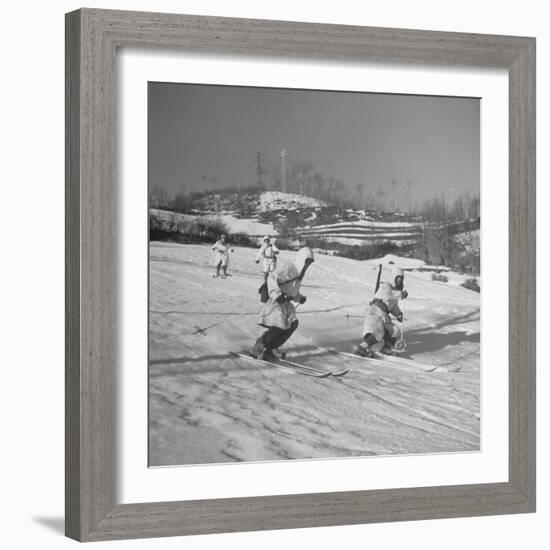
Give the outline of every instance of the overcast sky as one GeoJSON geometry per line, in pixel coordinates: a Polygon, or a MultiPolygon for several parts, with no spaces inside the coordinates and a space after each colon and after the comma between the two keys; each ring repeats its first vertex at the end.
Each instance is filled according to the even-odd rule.
{"type": "Polygon", "coordinates": [[[480,145],[480,104],[478,99],[262,88],[164,83],[149,83],[149,174],[151,187],[160,186],[172,194],[183,187],[201,189],[201,177],[216,178],[220,185],[248,185],[256,182],[254,156],[261,151],[267,166],[279,167],[281,147],[289,151],[286,160],[288,168],[295,162],[311,162],[321,175],[337,177],[351,187],[363,182],[373,194],[381,187],[388,189],[393,178],[404,193],[409,179],[413,185],[414,200],[421,201],[443,192],[449,200],[464,191],[479,195],[480,145]]]}

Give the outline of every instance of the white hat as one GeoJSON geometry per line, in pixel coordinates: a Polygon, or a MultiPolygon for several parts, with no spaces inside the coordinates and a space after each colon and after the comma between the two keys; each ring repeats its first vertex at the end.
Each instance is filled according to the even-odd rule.
{"type": "Polygon", "coordinates": [[[395,281],[395,278],[399,276],[404,277],[404,271],[403,269],[398,267],[394,267],[391,272],[391,277],[392,281],[395,281]]]}
{"type": "Polygon", "coordinates": [[[403,280],[404,278],[404,270],[401,268],[397,267],[393,267],[388,278],[386,282],[393,286],[396,284],[396,278],[400,276],[403,280]]]}

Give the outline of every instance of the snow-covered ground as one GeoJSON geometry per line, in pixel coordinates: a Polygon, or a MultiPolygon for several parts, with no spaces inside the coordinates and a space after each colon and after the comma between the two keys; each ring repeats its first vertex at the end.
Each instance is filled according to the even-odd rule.
{"type": "MultiPolygon", "coordinates": [[[[342,221],[329,224],[307,225],[295,231],[303,237],[310,237],[323,238],[330,242],[351,245],[360,245],[385,241],[389,241],[399,245],[413,244],[422,240],[424,231],[424,223],[417,221],[388,221],[374,220],[365,215],[366,218],[352,221],[342,221]]],[[[470,222],[462,221],[447,222],[447,226],[452,232],[457,231],[455,238],[460,244],[474,248],[476,244],[479,249],[479,230],[469,230],[465,233],[461,233],[470,222]]],[[[354,213],[360,214],[361,210],[354,213]]]]}
{"type": "Polygon", "coordinates": [[[364,264],[372,266],[378,266],[380,263],[387,267],[392,266],[396,266],[408,270],[421,269],[426,265],[425,261],[420,259],[404,257],[392,254],[388,254],[383,257],[374,259],[366,260],[363,261],[364,264]]]}
{"type": "MultiPolygon", "coordinates": [[[[383,242],[391,242],[400,246],[414,245],[423,239],[424,227],[420,218],[412,218],[402,213],[379,214],[367,213],[363,210],[346,210],[347,215],[356,219],[343,220],[342,214],[331,212],[330,218],[335,219],[334,223],[316,224],[323,208],[328,206],[324,201],[304,195],[274,191],[265,191],[243,196],[236,194],[224,196],[223,201],[215,203],[212,199],[213,195],[203,198],[202,208],[191,214],[183,214],[155,208],[150,209],[151,214],[165,221],[185,221],[200,217],[220,219],[224,222],[229,234],[243,234],[260,239],[263,235],[278,236],[278,231],[272,223],[261,222],[262,214],[276,212],[284,220],[288,213],[306,208],[310,210],[300,219],[298,224],[293,220],[292,231],[302,239],[307,238],[323,239],[328,243],[355,246],[370,245],[383,242]],[[390,216],[393,221],[385,221],[379,217],[390,216]],[[409,221],[397,220],[406,216],[409,221]]],[[[473,220],[447,222],[447,227],[454,232],[455,241],[470,252],[479,250],[479,230],[466,229],[472,224],[473,220]]]]}
{"type": "Polygon", "coordinates": [[[249,218],[238,218],[231,214],[223,213],[219,214],[203,215],[185,214],[164,210],[151,208],[150,213],[165,221],[185,221],[200,218],[208,217],[220,220],[224,222],[230,234],[244,234],[253,237],[261,238],[263,236],[268,235],[272,236],[277,235],[277,231],[274,229],[272,224],[262,223],[255,219],[249,218]]]}
{"type": "Polygon", "coordinates": [[[301,207],[319,207],[326,206],[326,203],[318,199],[299,194],[285,193],[278,191],[266,191],[260,194],[260,200],[259,211],[267,211],[281,209],[295,209],[301,207]]]}
{"type": "MultiPolygon", "coordinates": [[[[398,256],[388,253],[385,257],[363,261],[364,265],[375,266],[382,264],[389,269],[392,266],[400,267],[407,271],[411,272],[416,277],[431,281],[434,273],[440,273],[447,278],[447,282],[433,280],[434,284],[460,286],[467,280],[474,277],[469,274],[453,272],[448,266],[434,265],[428,265],[425,261],[418,259],[398,256]]],[[[474,276],[480,285],[481,281],[480,276],[474,276]]]]}
{"type": "Polygon", "coordinates": [[[245,234],[252,237],[253,236],[260,237],[266,235],[272,236],[277,235],[277,231],[273,228],[272,224],[261,223],[254,219],[246,219],[236,218],[235,216],[227,214],[223,214],[218,217],[226,224],[230,234],[245,234]]]}
{"type": "MultiPolygon", "coordinates": [[[[427,373],[414,367],[387,366],[320,352],[315,345],[331,346],[347,351],[360,338],[364,305],[371,300],[378,264],[318,254],[301,288],[309,300],[298,308],[300,326],[286,346],[291,358],[313,365],[347,367],[351,370],[344,378],[318,379],[258,365],[231,356],[229,352],[249,349],[263,330],[257,325],[259,273],[254,249],[235,247],[230,262],[228,280],[212,279],[213,259],[208,245],[186,245],[153,242],[150,246],[150,462],[154,465],[293,459],[390,454],[479,451],[480,387],[480,295],[464,288],[433,282],[412,271],[405,274],[409,297],[403,304],[409,356],[441,366],[440,372],[427,373]],[[197,326],[206,329],[206,334],[194,333],[197,326]]],[[[280,260],[292,258],[295,253],[283,251],[280,260]]]]}

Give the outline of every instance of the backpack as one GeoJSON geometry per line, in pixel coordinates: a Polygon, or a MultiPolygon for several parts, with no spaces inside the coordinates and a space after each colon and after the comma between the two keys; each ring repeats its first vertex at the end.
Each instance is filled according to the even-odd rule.
{"type": "Polygon", "coordinates": [[[260,301],[261,303],[265,303],[269,300],[269,296],[267,284],[265,281],[260,287],[259,286],[258,292],[260,296],[260,301]]]}

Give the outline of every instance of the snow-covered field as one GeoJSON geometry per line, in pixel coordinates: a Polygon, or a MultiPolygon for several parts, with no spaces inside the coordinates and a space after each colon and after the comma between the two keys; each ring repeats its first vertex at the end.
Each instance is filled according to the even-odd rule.
{"type": "MultiPolygon", "coordinates": [[[[245,234],[254,237],[260,238],[266,235],[272,236],[277,235],[277,231],[274,229],[272,224],[262,223],[255,219],[247,218],[238,218],[234,215],[225,213],[223,214],[210,215],[210,217],[220,220],[225,224],[230,234],[245,234]]],[[[199,218],[204,218],[204,215],[186,214],[151,208],[150,213],[165,221],[186,221],[199,218]]]]}
{"type": "MultiPolygon", "coordinates": [[[[343,378],[318,379],[258,365],[231,356],[228,352],[249,349],[263,330],[257,325],[259,273],[254,249],[235,247],[230,262],[228,280],[212,279],[213,261],[208,245],[186,245],[152,242],[150,248],[150,464],[157,465],[292,459],[411,453],[435,453],[479,450],[480,391],[480,295],[465,289],[427,280],[423,275],[407,272],[405,282],[410,296],[404,303],[406,339],[411,358],[442,366],[438,372],[428,373],[414,367],[387,366],[320,352],[315,345],[331,346],[348,351],[361,335],[362,315],[366,303],[371,299],[376,276],[376,262],[365,262],[318,254],[301,288],[309,300],[297,310],[301,326],[286,345],[290,357],[310,365],[348,367],[351,371],[343,378]],[[206,329],[206,334],[194,333],[197,326],[206,329]]],[[[281,261],[294,257],[294,252],[281,252],[281,261]]]]}
{"type": "MultiPolygon", "coordinates": [[[[404,257],[400,257],[392,254],[388,254],[382,258],[367,260],[363,260],[363,264],[375,267],[382,264],[390,270],[392,265],[398,265],[407,271],[412,273],[414,277],[423,279],[428,281],[432,281],[432,277],[434,273],[441,273],[448,279],[447,282],[437,281],[433,281],[434,284],[445,285],[451,285],[460,286],[467,280],[473,278],[471,274],[458,273],[446,266],[438,265],[429,265],[424,261],[419,259],[404,257]]],[[[476,281],[481,284],[481,276],[475,276],[476,281]]]]}
{"type": "Polygon", "coordinates": [[[248,219],[236,218],[235,216],[227,214],[221,214],[219,217],[226,225],[230,233],[235,234],[242,234],[259,237],[266,235],[272,236],[277,235],[277,231],[273,228],[272,224],[261,223],[254,219],[248,219]]]}
{"type": "MultiPolygon", "coordinates": [[[[297,222],[293,220],[292,231],[301,238],[311,238],[322,239],[329,243],[354,246],[369,245],[388,241],[400,246],[412,245],[421,241],[425,231],[424,223],[421,218],[408,216],[403,213],[378,213],[347,209],[345,217],[341,211],[334,212],[335,207],[315,198],[298,194],[275,191],[266,191],[242,196],[236,193],[222,196],[213,194],[203,198],[199,209],[192,214],[185,214],[154,208],[149,209],[151,214],[161,220],[172,222],[185,221],[206,217],[223,221],[229,234],[243,234],[260,239],[263,235],[278,236],[277,224],[266,222],[266,213],[278,213],[278,223],[292,212],[308,209],[297,222]],[[325,207],[329,207],[329,218],[334,219],[333,223],[318,223],[320,213],[326,211],[325,207]],[[389,217],[391,221],[380,219],[389,217]]],[[[449,221],[445,225],[455,237],[457,243],[470,250],[479,248],[479,230],[471,230],[470,226],[475,220],[449,221]]]]}
{"type": "MultiPolygon", "coordinates": [[[[390,241],[400,245],[411,244],[421,240],[424,232],[424,227],[422,223],[418,222],[392,221],[388,222],[370,219],[363,219],[354,221],[346,221],[329,224],[307,226],[296,231],[303,237],[311,237],[324,238],[329,242],[336,242],[351,245],[359,245],[384,241],[390,241]]],[[[470,244],[479,243],[479,231],[469,231],[467,235],[461,235],[470,222],[456,221],[447,223],[448,229],[453,232],[457,232],[457,239],[462,244],[470,244]]]]}
{"type": "Polygon", "coordinates": [[[318,199],[302,195],[291,193],[286,193],[278,191],[266,191],[260,194],[260,200],[259,211],[264,211],[282,209],[295,209],[301,207],[319,207],[326,206],[326,203],[318,199]]]}

